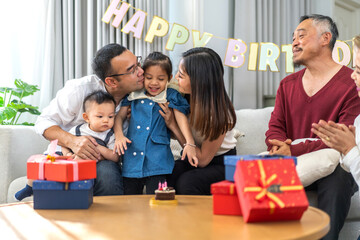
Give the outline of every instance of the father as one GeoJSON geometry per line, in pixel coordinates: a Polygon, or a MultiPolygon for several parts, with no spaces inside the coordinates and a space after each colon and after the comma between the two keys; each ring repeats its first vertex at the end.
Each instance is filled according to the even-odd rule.
{"type": "MultiPolygon", "coordinates": [[[[79,158],[96,160],[100,160],[100,152],[96,149],[97,144],[95,139],[90,136],[75,136],[67,132],[70,128],[84,122],[82,116],[83,110],[82,106],[85,97],[92,92],[98,90],[106,91],[113,96],[116,102],[116,113],[119,109],[121,100],[129,93],[142,88],[144,79],[143,72],[137,57],[130,51],[124,47],[118,44],[109,44],[98,50],[93,61],[92,65],[95,75],[86,76],[82,78],[67,81],[63,89],[59,90],[56,96],[43,111],[36,121],[35,126],[37,133],[43,135],[46,139],[51,140],[58,139],[58,145],[70,148],[79,158]]],[[[119,164],[109,160],[102,160],[97,163],[97,176],[94,187],[94,195],[118,195],[123,194],[123,187],[120,167],[119,164]]]]}
{"type": "MultiPolygon", "coordinates": [[[[281,82],[277,93],[275,105],[269,124],[269,129],[266,133],[266,141],[270,154],[278,154],[298,156],[326,148],[328,147],[311,132],[312,123],[317,122],[321,119],[330,120],[347,125],[353,124],[355,118],[360,112],[360,103],[357,99],[357,92],[351,76],[352,70],[335,62],[332,58],[332,52],[338,33],[336,25],[330,17],[319,15],[301,16],[300,23],[293,34],[293,61],[295,65],[303,65],[305,68],[284,78],[281,82]],[[296,144],[297,139],[308,139],[296,144]]],[[[337,239],[349,210],[351,196],[353,195],[356,185],[352,176],[338,165],[330,175],[321,178],[308,186],[305,190],[316,190],[318,194],[318,207],[328,213],[331,219],[329,232],[324,239],[337,239]]],[[[312,161],[319,161],[315,157],[312,161]]]]}

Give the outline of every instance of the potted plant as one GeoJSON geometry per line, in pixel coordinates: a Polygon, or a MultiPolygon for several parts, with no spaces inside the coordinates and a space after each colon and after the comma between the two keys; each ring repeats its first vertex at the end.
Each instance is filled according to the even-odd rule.
{"type": "Polygon", "coordinates": [[[26,112],[35,115],[40,115],[40,112],[38,111],[38,107],[28,104],[23,101],[23,98],[32,95],[36,92],[40,90],[37,85],[32,85],[25,82],[20,79],[15,79],[14,83],[17,88],[0,87],[0,125],[25,125],[32,126],[35,124],[26,122],[18,123],[18,121],[21,115],[26,112]]]}

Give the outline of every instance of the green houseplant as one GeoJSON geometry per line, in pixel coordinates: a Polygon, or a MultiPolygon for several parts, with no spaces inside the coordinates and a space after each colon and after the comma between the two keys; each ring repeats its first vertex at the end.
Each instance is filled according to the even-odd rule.
{"type": "Polygon", "coordinates": [[[14,83],[17,88],[0,87],[0,125],[26,125],[33,126],[35,123],[22,122],[24,123],[18,123],[19,118],[23,113],[27,112],[34,115],[40,115],[40,112],[38,111],[38,107],[28,104],[23,101],[23,98],[32,95],[36,92],[40,90],[37,85],[32,85],[25,82],[19,79],[15,79],[14,83]]]}

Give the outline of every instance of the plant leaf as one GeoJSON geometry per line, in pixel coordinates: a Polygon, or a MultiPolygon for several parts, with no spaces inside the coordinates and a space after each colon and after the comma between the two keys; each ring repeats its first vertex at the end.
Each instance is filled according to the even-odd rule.
{"type": "Polygon", "coordinates": [[[16,110],[10,107],[5,107],[0,109],[0,119],[3,119],[0,121],[7,120],[8,120],[16,116],[17,112],[16,110]]]}
{"type": "Polygon", "coordinates": [[[13,96],[15,96],[19,98],[24,97],[24,91],[21,89],[17,88],[13,88],[11,92],[13,96]]]}
{"type": "Polygon", "coordinates": [[[37,110],[37,106],[35,110],[35,108],[29,108],[28,112],[34,115],[40,115],[41,113],[41,112],[37,110]]]}
{"type": "Polygon", "coordinates": [[[1,109],[0,111],[0,121],[2,125],[3,123],[3,121],[7,119],[6,118],[5,114],[2,114],[1,110],[2,111],[1,109]]]}
{"type": "Polygon", "coordinates": [[[20,102],[16,99],[12,100],[7,106],[8,107],[10,107],[18,111],[22,109],[25,109],[27,106],[27,104],[26,104],[21,101],[20,102]]]}
{"type": "Polygon", "coordinates": [[[16,116],[17,118],[17,113],[27,112],[34,115],[39,115],[41,114],[37,107],[26,103],[21,100],[25,97],[31,95],[40,90],[37,85],[32,85],[25,82],[20,79],[15,79],[14,83],[17,88],[0,87],[0,94],[4,94],[0,99],[0,125],[27,125],[32,126],[35,124],[26,122],[20,124],[14,123],[16,116]],[[4,98],[6,94],[7,99],[4,98]],[[19,99],[13,99],[17,97],[19,99]],[[7,106],[4,105],[7,104],[7,106]]]}
{"type": "Polygon", "coordinates": [[[0,87],[0,92],[3,93],[6,91],[8,93],[13,90],[13,88],[5,87],[0,87]]]}
{"type": "Polygon", "coordinates": [[[34,126],[34,123],[23,122],[23,123],[17,125],[33,126],[34,126]]]}
{"type": "MultiPolygon", "coordinates": [[[[20,96],[16,95],[17,97],[21,97],[21,93],[23,94],[22,97],[26,97],[27,96],[32,95],[36,92],[40,90],[37,85],[32,85],[25,82],[20,79],[15,79],[14,85],[20,90],[20,96]]],[[[18,93],[19,93],[19,91],[15,91],[18,93]]]]}
{"type": "Polygon", "coordinates": [[[10,107],[14,109],[18,112],[22,112],[21,113],[25,112],[29,112],[30,114],[39,115],[40,115],[40,113],[37,109],[39,108],[34,106],[27,104],[22,101],[19,102],[17,99],[14,99],[9,105],[8,103],[8,107],[10,107]]]}

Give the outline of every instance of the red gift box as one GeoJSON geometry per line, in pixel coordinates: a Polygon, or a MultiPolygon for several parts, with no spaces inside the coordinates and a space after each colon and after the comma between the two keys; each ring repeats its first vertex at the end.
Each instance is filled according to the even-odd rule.
{"type": "Polygon", "coordinates": [[[32,155],[27,161],[27,178],[30,179],[44,180],[62,182],[72,182],[82,180],[92,179],[96,178],[96,161],[90,160],[74,160],[67,157],[60,156],[40,155],[32,155]]]}
{"type": "Polygon", "coordinates": [[[211,185],[211,192],[213,196],[213,212],[214,214],[223,215],[240,215],[241,217],[241,210],[235,184],[232,182],[224,180],[224,181],[219,182],[212,184],[211,185]]]}
{"type": "Polygon", "coordinates": [[[260,160],[252,161],[238,161],[234,177],[243,216],[245,222],[275,221],[294,220],[299,220],[309,205],[304,189],[300,181],[296,171],[294,161],[290,159],[285,159],[281,160],[268,160],[264,161],[260,160]]]}

